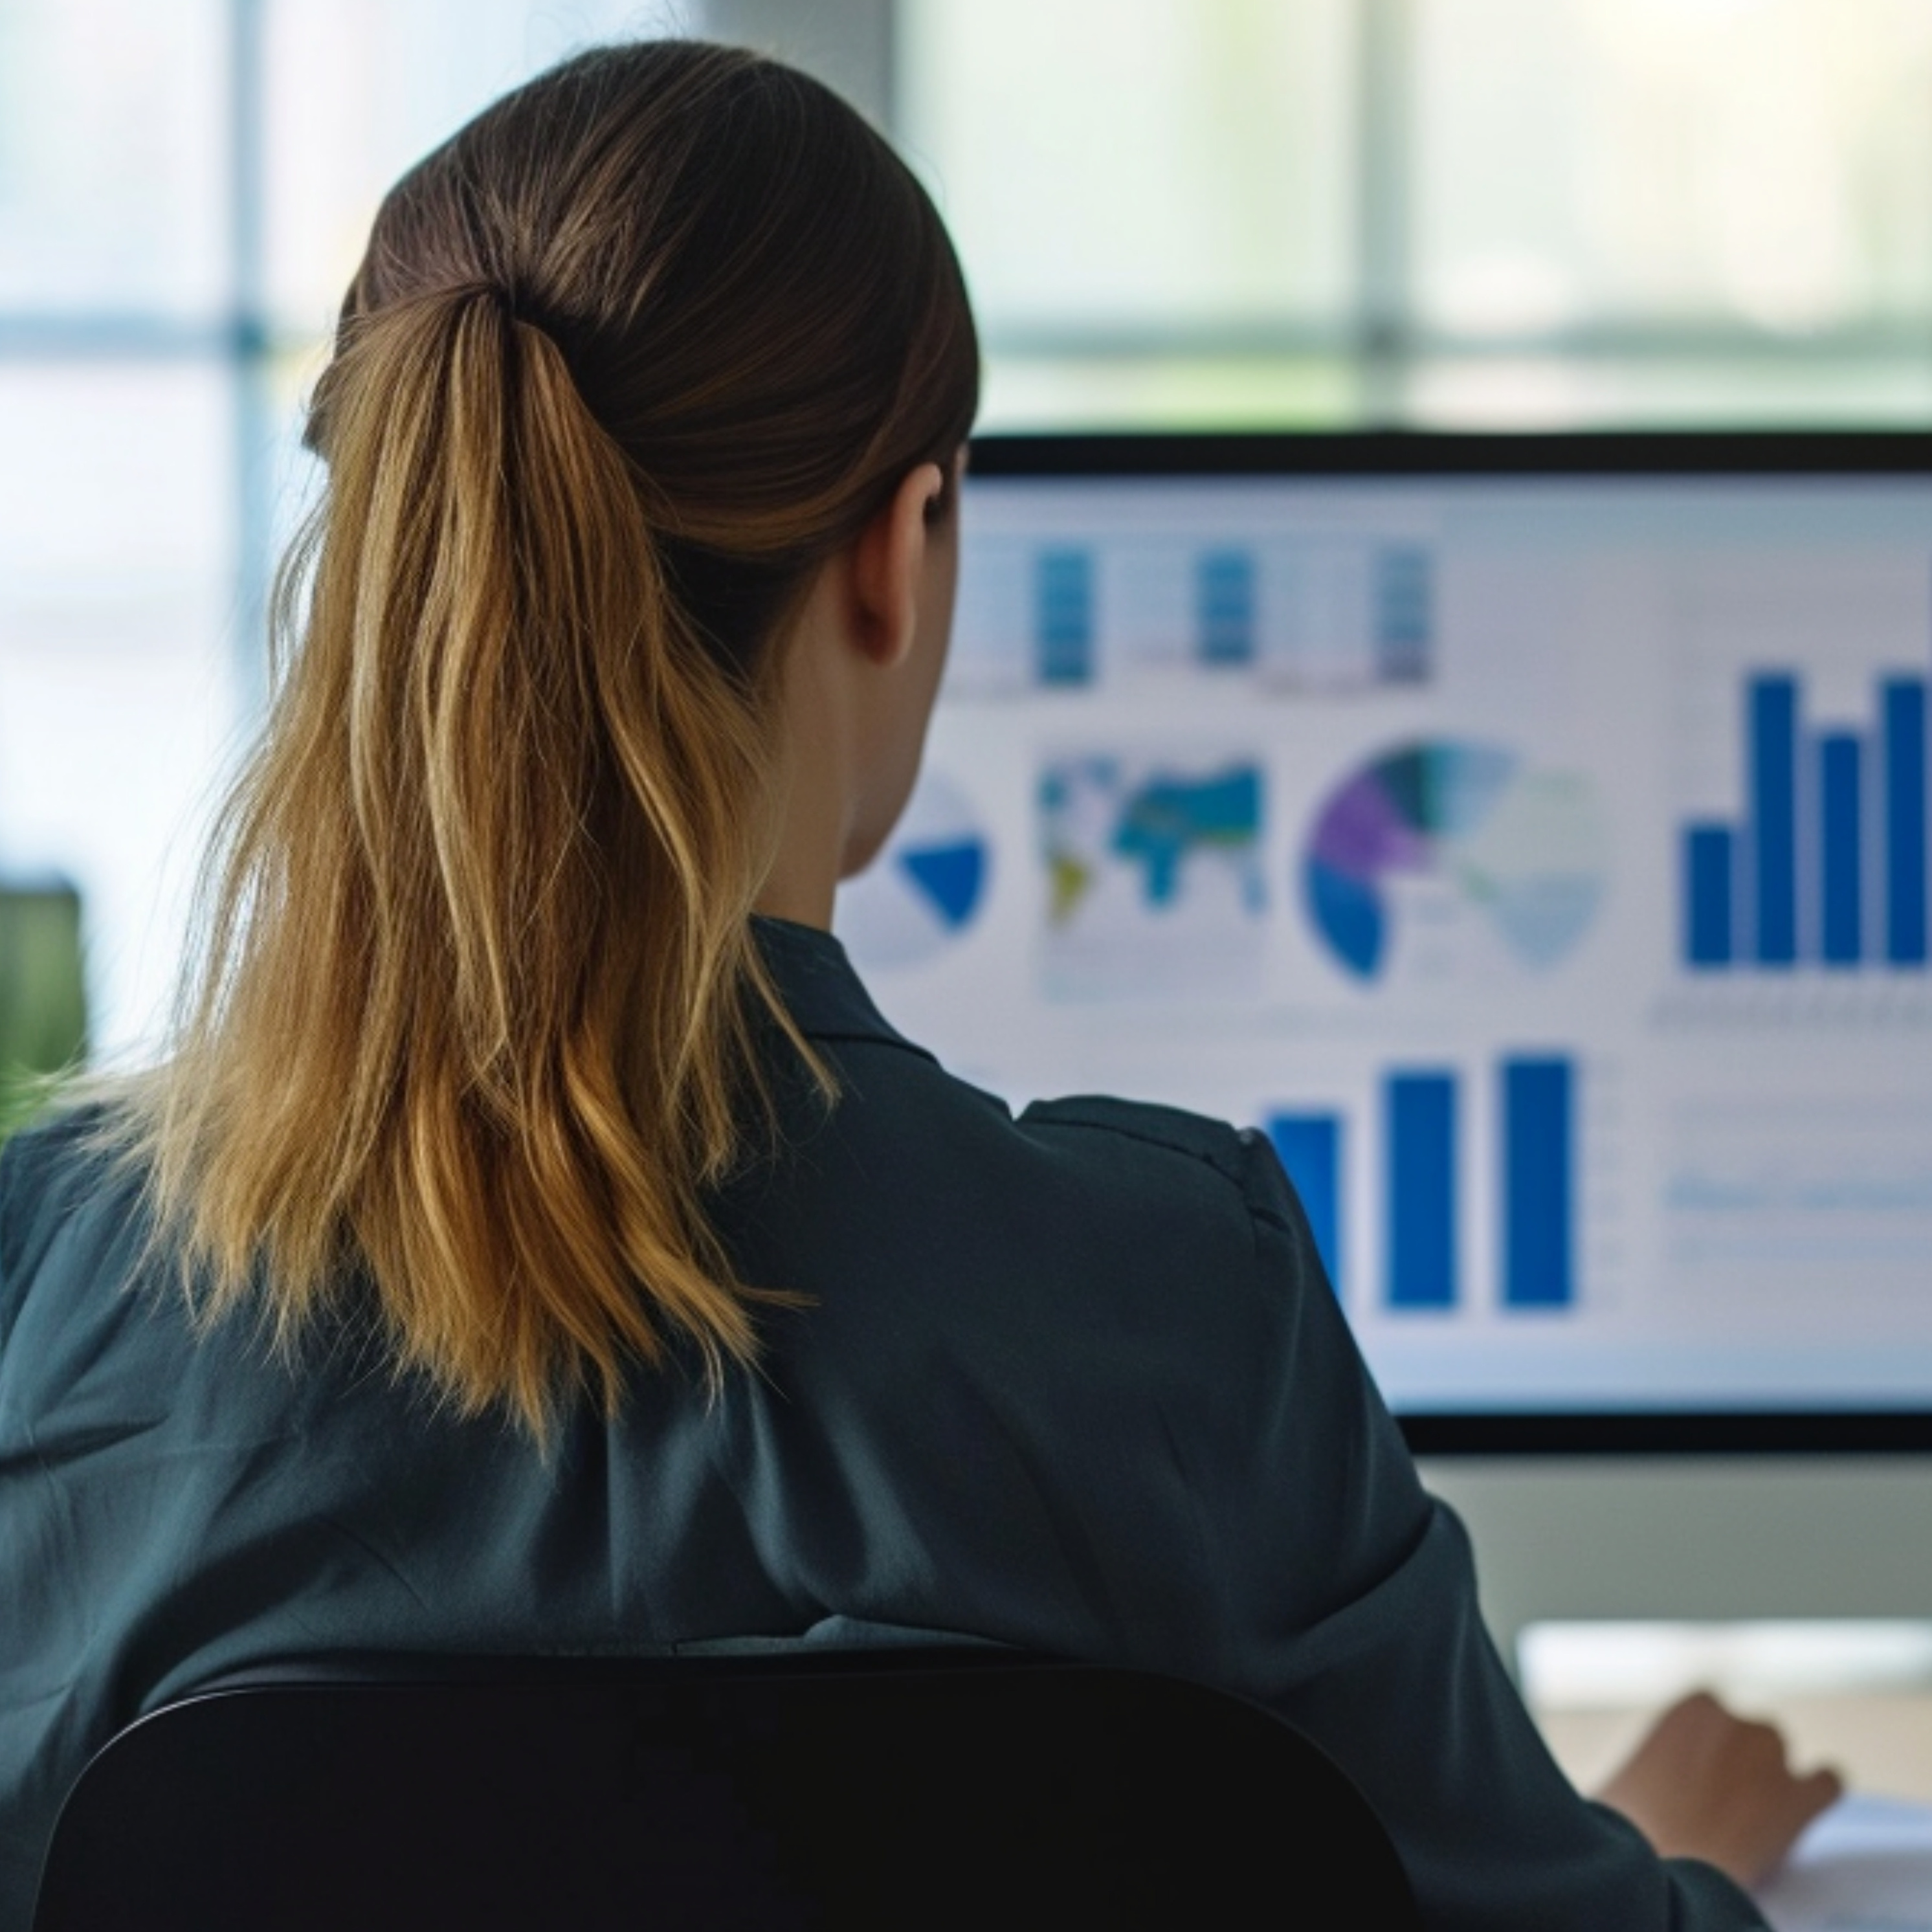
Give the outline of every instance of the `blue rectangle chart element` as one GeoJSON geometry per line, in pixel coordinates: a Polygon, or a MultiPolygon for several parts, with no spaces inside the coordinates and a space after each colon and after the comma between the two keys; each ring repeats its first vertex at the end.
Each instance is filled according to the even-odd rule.
{"type": "Polygon", "coordinates": [[[1862,955],[1861,796],[1862,757],[1860,741],[1854,734],[1832,733],[1822,735],[1818,742],[1822,958],[1829,965],[1856,964],[1862,955]]]}
{"type": "Polygon", "coordinates": [[[1798,680],[1789,674],[1754,676],[1748,684],[1748,730],[1752,873],[1755,915],[1754,956],[1760,964],[1789,964],[1797,957],[1797,848],[1796,782],[1798,680]]]}
{"type": "Polygon", "coordinates": [[[1446,1308],[1454,1305],[1456,1295],[1456,1098],[1455,1076],[1450,1072],[1414,1072],[1390,1074],[1384,1085],[1384,1139],[1387,1160],[1387,1300],[1391,1308],[1446,1308]]]}
{"type": "Polygon", "coordinates": [[[1299,1197],[1330,1282],[1339,1295],[1342,1288],[1340,1214],[1342,1150],[1341,1120],[1331,1114],[1276,1114],[1267,1123],[1269,1137],[1299,1197]]]}
{"type": "Polygon", "coordinates": [[[1092,552],[1082,548],[1054,548],[1040,552],[1035,566],[1035,637],[1037,677],[1046,686],[1084,685],[1093,681],[1094,665],[1094,572],[1092,552]]]}
{"type": "Polygon", "coordinates": [[[1373,557],[1373,610],[1377,676],[1384,682],[1407,682],[1426,681],[1432,670],[1434,606],[1432,561],[1430,550],[1419,544],[1396,544],[1378,547],[1373,557]]]}
{"type": "Polygon", "coordinates": [[[1195,582],[1198,660],[1208,667],[1252,664],[1256,654],[1257,592],[1255,560],[1251,551],[1230,548],[1204,552],[1197,560],[1195,582]]]}
{"type": "Polygon", "coordinates": [[[1886,958],[1894,964],[1922,964],[1927,961],[1927,858],[1926,683],[1922,678],[1887,680],[1882,688],[1884,768],[1883,806],[1885,833],[1886,958]]]}
{"type": "Polygon", "coordinates": [[[1732,829],[1722,824],[1692,824],[1685,829],[1683,856],[1684,956],[1692,968],[1708,968],[1729,966],[1735,958],[1734,889],[1736,841],[1732,829]]]}
{"type": "Polygon", "coordinates": [[[1506,1058],[1501,1067],[1501,1107],[1504,1154],[1502,1177],[1504,1302],[1512,1308],[1570,1306],[1575,1300],[1574,1213],[1575,1090],[1574,1064],[1564,1057],[1506,1058]]]}

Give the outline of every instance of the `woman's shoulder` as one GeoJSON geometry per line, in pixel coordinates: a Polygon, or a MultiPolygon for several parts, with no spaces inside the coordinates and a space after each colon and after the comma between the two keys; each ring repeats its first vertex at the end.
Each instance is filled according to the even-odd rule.
{"type": "Polygon", "coordinates": [[[0,1150],[0,1342],[13,1328],[28,1289],[56,1254],[84,1246],[92,1256],[131,1231],[140,1208],[140,1180],[124,1151],[128,1142],[113,1102],[97,1096],[83,1101],[57,1103],[38,1120],[12,1136],[0,1150]]]}
{"type": "Polygon", "coordinates": [[[1179,1194],[1197,1205],[1212,1203],[1228,1215],[1260,1218],[1299,1232],[1301,1219],[1287,1179],[1267,1138],[1254,1130],[1168,1106],[1106,1096],[1084,1095],[1035,1102],[1014,1123],[1020,1133],[1048,1140],[1057,1149],[1066,1150],[1118,1183],[1153,1188],[1155,1203],[1179,1194]]]}
{"type": "Polygon", "coordinates": [[[1193,1328],[1212,1304],[1235,1310],[1288,1311],[1319,1278],[1320,1264],[1294,1192],[1266,1136],[1226,1121],[1162,1104],[1088,1094],[1038,1100],[985,1131],[987,1158],[973,1158],[977,1132],[957,1139],[960,1178],[984,1210],[983,1220],[970,1230],[950,1216],[951,1240],[962,1256],[980,1259],[1000,1251],[1002,1276],[1046,1288],[1054,1304],[1108,1321],[1122,1316],[1193,1328]]]}
{"type": "Polygon", "coordinates": [[[129,1111],[118,1097],[110,1093],[94,1092],[79,1098],[57,1099],[29,1124],[10,1136],[0,1149],[0,1206],[11,1205],[20,1197],[52,1190],[63,1195],[77,1187],[89,1192],[120,1180],[136,1186],[125,1150],[133,1141],[129,1111]]]}
{"type": "Polygon", "coordinates": [[[1245,1184],[1253,1162],[1253,1134],[1220,1120],[1164,1105],[1103,1095],[1079,1095],[1035,1101],[1018,1117],[1016,1124],[1023,1132],[1087,1138],[1096,1158],[1111,1161],[1121,1157],[1124,1144],[1206,1166],[1238,1187],[1245,1184]]]}

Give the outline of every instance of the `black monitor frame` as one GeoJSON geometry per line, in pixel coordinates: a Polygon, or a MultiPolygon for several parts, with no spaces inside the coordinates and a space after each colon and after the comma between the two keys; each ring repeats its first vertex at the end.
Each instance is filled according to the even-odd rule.
{"type": "MultiPolygon", "coordinates": [[[[972,441],[968,467],[979,478],[1418,478],[1538,476],[1664,477],[1919,476],[1932,483],[1932,431],[1774,430],[1723,431],[1631,430],[1490,434],[1415,430],[1286,433],[1110,433],[983,435],[972,441]]],[[[1932,1451],[1932,1408],[1854,1410],[1650,1410],[1406,1413],[1397,1418],[1413,1453],[1432,1456],[1568,1456],[1888,1455],[1932,1451]]]]}

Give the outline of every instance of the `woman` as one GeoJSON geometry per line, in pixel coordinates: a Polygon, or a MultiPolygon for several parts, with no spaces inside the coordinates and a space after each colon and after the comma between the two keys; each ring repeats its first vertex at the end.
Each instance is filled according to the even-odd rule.
{"type": "MultiPolygon", "coordinates": [[[[976,346],[956,262],[931,206],[880,140],[815,83],[741,52],[674,43],[590,52],[499,102],[402,181],[380,212],[310,421],[329,488],[284,578],[279,624],[292,646],[266,738],[225,818],[205,946],[166,1064],[10,1144],[0,1178],[0,1927],[18,1927],[54,1808],[90,1749],[142,1709],[251,1659],[338,1650],[639,1652],[744,1636],[859,1641],[880,1627],[962,1634],[1196,1677],[1270,1702],[1352,1771],[1390,1828],[1433,1927],[1738,1927],[1755,1915],[1718,1869],[1662,1863],[1628,1823],[1576,1798],[1550,1763],[1483,1635],[1460,1529],[1426,1496],[1340,1322],[1294,1195],[1264,1142],[1187,1115],[1108,1101],[1060,1102],[1012,1119],[885,1025],[828,932],[835,885],[879,848],[913,782],[951,619],[960,452],[976,406],[976,346]]],[[[1746,1877],[1771,1862],[1834,1787],[1790,1778],[1775,1741],[1701,1704],[1668,1720],[1614,1794],[1667,1851],[1702,1853],[1746,1877]]]]}

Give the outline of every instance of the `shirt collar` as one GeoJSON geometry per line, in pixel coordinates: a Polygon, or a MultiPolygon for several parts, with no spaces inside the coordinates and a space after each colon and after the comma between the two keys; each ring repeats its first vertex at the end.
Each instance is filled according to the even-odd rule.
{"type": "Polygon", "coordinates": [[[880,1014],[850,963],[842,944],[829,932],[784,920],[756,915],[752,924],[761,953],[793,1020],[808,1038],[820,1040],[869,1040],[884,1042],[924,1054],[897,1033],[880,1014]]]}

